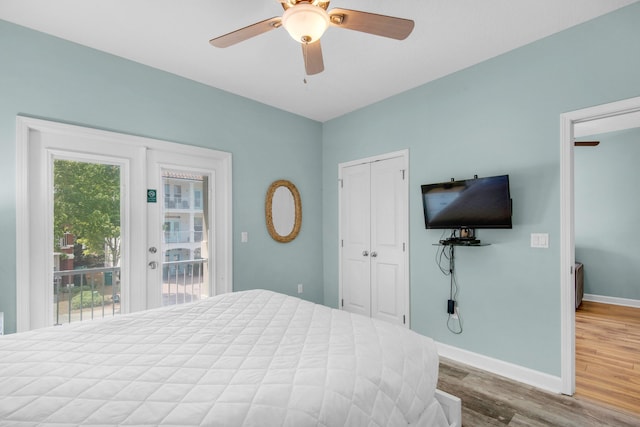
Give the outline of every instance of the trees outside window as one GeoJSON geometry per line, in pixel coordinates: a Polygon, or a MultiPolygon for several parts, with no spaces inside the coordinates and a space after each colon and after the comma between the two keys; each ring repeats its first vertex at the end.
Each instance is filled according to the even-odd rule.
{"type": "MultiPolygon", "coordinates": [[[[90,268],[102,260],[102,266],[117,266],[120,259],[120,167],[115,165],[56,159],[54,163],[54,237],[54,251],[59,252],[65,234],[75,235],[75,242],[81,246],[81,258],[92,265],[85,265],[90,268]]],[[[75,267],[81,266],[76,262],[75,267]]]]}

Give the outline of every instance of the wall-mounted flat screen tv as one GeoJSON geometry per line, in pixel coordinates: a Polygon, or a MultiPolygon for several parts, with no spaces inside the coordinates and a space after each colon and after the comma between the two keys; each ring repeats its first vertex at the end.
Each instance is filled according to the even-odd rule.
{"type": "Polygon", "coordinates": [[[422,197],[426,229],[489,228],[507,229],[512,227],[512,204],[510,193],[508,175],[497,176],[422,185],[422,197]]]}

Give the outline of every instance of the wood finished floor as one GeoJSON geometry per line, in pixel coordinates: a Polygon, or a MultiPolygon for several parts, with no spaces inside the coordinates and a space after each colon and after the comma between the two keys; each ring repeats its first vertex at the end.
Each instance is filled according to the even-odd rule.
{"type": "Polygon", "coordinates": [[[632,412],[640,415],[640,309],[607,304],[584,301],[576,312],[576,397],[588,398],[632,412]]]}
{"type": "Polygon", "coordinates": [[[597,426],[626,427],[640,427],[640,416],[587,399],[576,396],[572,397],[548,392],[499,376],[443,358],[441,358],[438,388],[462,398],[462,427],[506,426],[515,427],[593,427],[597,426]]]}
{"type": "Polygon", "coordinates": [[[463,427],[499,426],[581,426],[610,426],[615,427],[640,426],[640,309],[608,305],[584,301],[576,314],[576,394],[572,397],[550,393],[480,370],[445,359],[441,359],[438,388],[460,397],[462,401],[463,427]]]}

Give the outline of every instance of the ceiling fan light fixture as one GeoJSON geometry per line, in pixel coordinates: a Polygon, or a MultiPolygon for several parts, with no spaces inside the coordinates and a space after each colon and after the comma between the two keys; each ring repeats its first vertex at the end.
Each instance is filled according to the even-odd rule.
{"type": "Polygon", "coordinates": [[[307,43],[312,43],[319,40],[329,25],[329,15],[323,8],[309,4],[302,3],[289,8],[285,11],[282,17],[282,24],[288,32],[292,38],[298,42],[307,43]]]}

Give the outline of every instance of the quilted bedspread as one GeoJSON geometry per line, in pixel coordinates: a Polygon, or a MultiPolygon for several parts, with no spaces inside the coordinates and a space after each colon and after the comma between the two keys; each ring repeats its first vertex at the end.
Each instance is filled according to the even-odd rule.
{"type": "Polygon", "coordinates": [[[404,328],[268,291],[256,290],[222,295],[195,303],[168,307],[102,320],[48,328],[0,337],[0,426],[48,425],[55,426],[87,425],[258,426],[405,426],[417,423],[428,406],[433,407],[438,365],[434,341],[404,328]]]}

